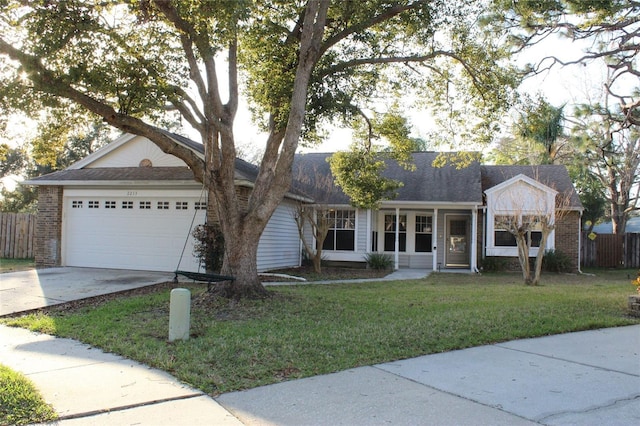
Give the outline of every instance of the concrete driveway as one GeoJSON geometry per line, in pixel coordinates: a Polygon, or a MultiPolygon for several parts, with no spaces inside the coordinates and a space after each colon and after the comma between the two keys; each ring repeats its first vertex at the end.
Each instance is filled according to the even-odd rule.
{"type": "Polygon", "coordinates": [[[126,270],[65,267],[0,274],[0,316],[12,314],[90,297],[132,289],[173,280],[173,274],[168,272],[157,272],[126,270]]]}

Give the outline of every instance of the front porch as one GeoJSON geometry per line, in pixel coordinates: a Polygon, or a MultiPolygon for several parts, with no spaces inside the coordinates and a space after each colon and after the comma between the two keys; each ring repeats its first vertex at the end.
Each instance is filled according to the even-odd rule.
{"type": "MultiPolygon", "coordinates": [[[[393,270],[410,269],[437,271],[450,271],[457,270],[473,272],[477,271],[480,234],[479,225],[482,221],[482,206],[474,204],[429,205],[424,203],[398,203],[394,205],[389,202],[378,210],[370,210],[347,208],[336,206],[329,210],[331,226],[323,245],[322,257],[324,261],[364,266],[367,255],[374,253],[383,254],[391,258],[393,270]]],[[[309,226],[306,233],[312,238],[309,226]]]]}
{"type": "Polygon", "coordinates": [[[418,270],[422,269],[446,272],[459,270],[465,272],[477,271],[478,235],[478,205],[467,209],[444,207],[421,208],[417,206],[398,206],[394,208],[386,207],[376,211],[370,211],[369,226],[370,243],[366,245],[375,253],[384,253],[393,259],[395,270],[414,269],[418,270]]]}

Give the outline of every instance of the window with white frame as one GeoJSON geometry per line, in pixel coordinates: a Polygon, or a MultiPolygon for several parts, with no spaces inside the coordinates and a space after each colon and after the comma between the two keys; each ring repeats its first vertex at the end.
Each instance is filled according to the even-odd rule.
{"type": "Polygon", "coordinates": [[[432,216],[422,215],[415,215],[415,252],[432,252],[432,234],[433,230],[432,223],[432,216]]]}
{"type": "Polygon", "coordinates": [[[536,216],[526,215],[496,215],[494,218],[494,245],[497,247],[517,247],[516,238],[512,231],[516,229],[521,229],[525,231],[527,243],[532,247],[539,247],[542,237],[541,223],[536,216]]]}
{"type": "Polygon", "coordinates": [[[344,251],[355,251],[355,210],[328,210],[325,214],[329,224],[329,230],[323,244],[323,250],[344,251]]]}
{"type": "Polygon", "coordinates": [[[398,227],[399,241],[399,252],[406,252],[407,218],[406,214],[397,216],[394,214],[386,214],[384,217],[385,220],[384,225],[384,251],[391,252],[395,251],[396,226],[398,227]],[[396,221],[397,217],[400,220],[396,221]]]}

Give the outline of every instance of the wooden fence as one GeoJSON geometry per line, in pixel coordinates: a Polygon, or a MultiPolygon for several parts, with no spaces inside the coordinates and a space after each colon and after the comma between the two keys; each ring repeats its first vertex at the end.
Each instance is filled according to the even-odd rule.
{"type": "Polygon", "coordinates": [[[27,213],[12,213],[0,212],[0,257],[5,258],[19,259],[34,258],[34,240],[36,215],[27,213]]]}
{"type": "Polygon", "coordinates": [[[635,268],[640,268],[640,233],[627,233],[623,235],[605,234],[598,234],[594,240],[589,239],[586,233],[583,233],[581,251],[581,262],[582,266],[612,268],[618,267],[635,268]]]}

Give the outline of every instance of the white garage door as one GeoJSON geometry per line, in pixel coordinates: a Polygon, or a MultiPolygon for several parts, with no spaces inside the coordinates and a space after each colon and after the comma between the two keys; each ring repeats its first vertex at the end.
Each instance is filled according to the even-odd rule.
{"type": "Polygon", "coordinates": [[[205,222],[206,201],[202,200],[198,191],[179,191],[181,196],[177,197],[175,191],[168,195],[165,191],[136,190],[107,192],[93,191],[94,195],[87,194],[85,190],[65,191],[64,205],[63,248],[63,261],[65,265],[73,266],[162,271],[175,271],[185,244],[187,243],[179,269],[194,271],[198,271],[198,260],[193,254],[194,239],[190,234],[191,227],[205,222]]]}

